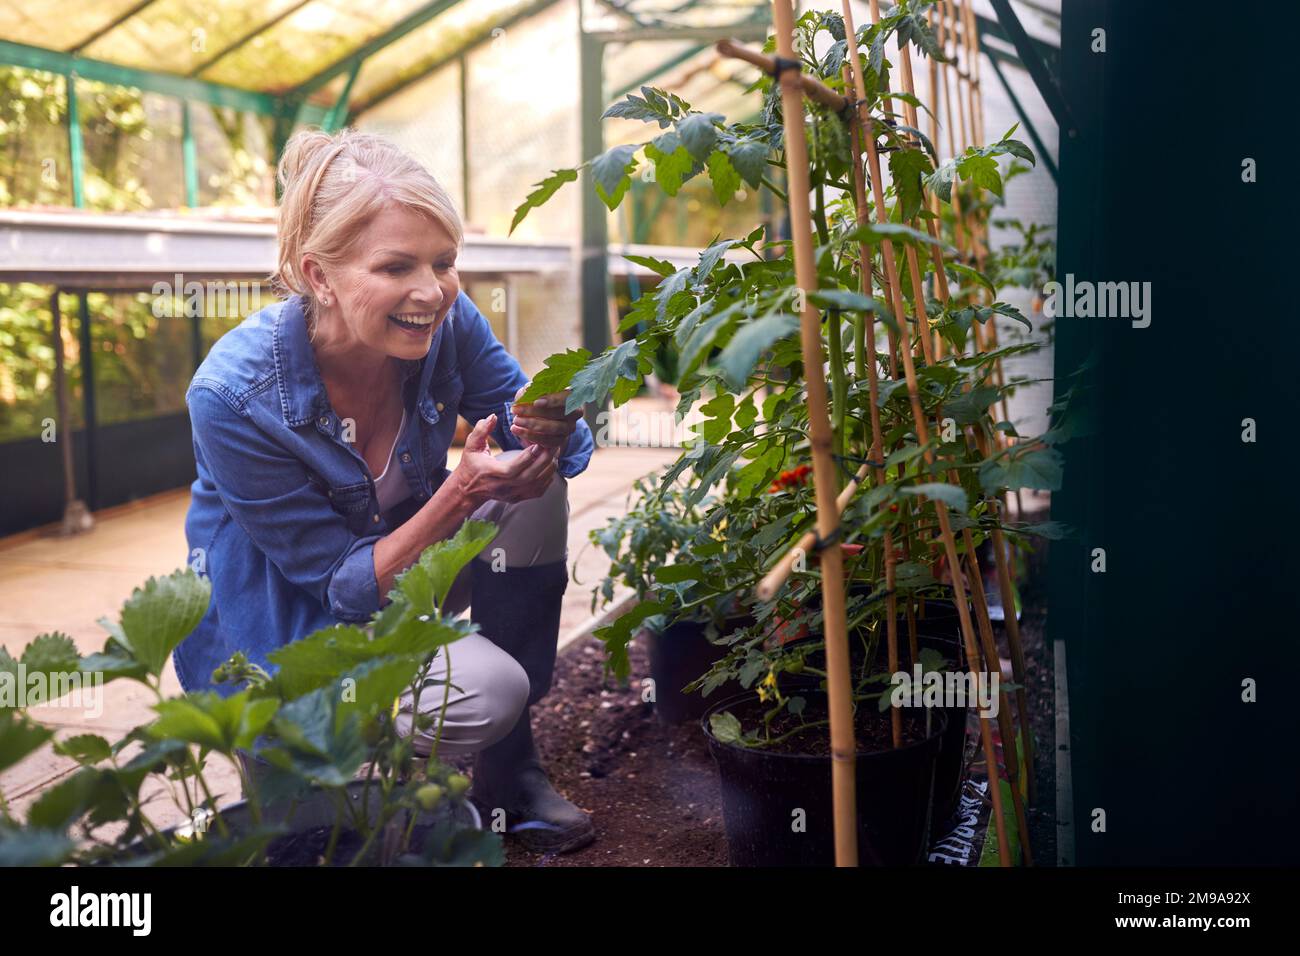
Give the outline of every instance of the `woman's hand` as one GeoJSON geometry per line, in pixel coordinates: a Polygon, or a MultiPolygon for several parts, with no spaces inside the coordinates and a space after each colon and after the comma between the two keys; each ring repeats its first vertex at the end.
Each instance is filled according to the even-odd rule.
{"type": "Polygon", "coordinates": [[[569,389],[543,396],[530,403],[516,403],[525,389],[520,389],[516,396],[516,402],[511,409],[514,419],[511,432],[527,446],[539,445],[557,454],[563,451],[576,428],[576,421],[583,416],[580,409],[566,415],[565,410],[569,389]]]}
{"type": "Polygon", "coordinates": [[[490,500],[514,502],[540,497],[550,485],[557,468],[557,453],[539,444],[534,444],[510,458],[503,460],[493,455],[488,447],[488,437],[497,422],[497,415],[490,415],[478,422],[466,440],[461,460],[451,477],[457,484],[463,497],[475,508],[490,500]]]}

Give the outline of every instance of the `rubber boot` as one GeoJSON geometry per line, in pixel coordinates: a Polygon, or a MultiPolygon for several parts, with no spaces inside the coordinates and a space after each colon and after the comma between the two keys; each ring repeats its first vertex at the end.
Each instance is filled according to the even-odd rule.
{"type": "Polygon", "coordinates": [[[591,817],[554,790],[541,764],[531,730],[531,707],[550,690],[557,648],[562,597],[569,581],[565,561],[493,572],[490,565],[474,559],[471,616],[485,636],[511,655],[524,669],[531,683],[526,707],[507,736],[476,754],[471,797],[489,821],[496,807],[504,810],[506,827],[526,848],[538,852],[564,853],[586,845],[596,837],[591,817]]]}

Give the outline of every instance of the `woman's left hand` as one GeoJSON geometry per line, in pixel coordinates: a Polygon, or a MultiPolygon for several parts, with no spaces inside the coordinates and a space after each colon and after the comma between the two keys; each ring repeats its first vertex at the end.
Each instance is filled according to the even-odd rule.
{"type": "MultiPolygon", "coordinates": [[[[577,420],[582,417],[582,409],[566,414],[565,409],[569,389],[541,397],[530,403],[514,403],[511,408],[514,421],[510,431],[526,445],[537,444],[549,449],[555,457],[567,446],[570,436],[575,432],[577,420]]],[[[521,388],[516,395],[516,401],[525,389],[521,388]]]]}

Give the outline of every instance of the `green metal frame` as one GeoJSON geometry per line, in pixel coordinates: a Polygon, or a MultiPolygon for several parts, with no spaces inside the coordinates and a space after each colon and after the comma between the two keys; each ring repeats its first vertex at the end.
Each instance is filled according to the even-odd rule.
{"type": "MultiPolygon", "coordinates": [[[[179,75],[154,72],[0,39],[0,63],[64,75],[74,74],[82,78],[199,102],[270,116],[277,116],[298,110],[299,104],[291,98],[253,91],[179,75]]],[[[326,109],[305,103],[308,122],[317,122],[324,117],[326,109]]]]}

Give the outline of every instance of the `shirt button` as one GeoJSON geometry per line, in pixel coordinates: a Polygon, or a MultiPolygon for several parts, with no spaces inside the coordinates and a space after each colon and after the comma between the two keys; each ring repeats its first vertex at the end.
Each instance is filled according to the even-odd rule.
{"type": "Polygon", "coordinates": [[[400,460],[404,463],[408,463],[411,461],[411,457],[410,453],[404,453],[400,456],[400,460]]]}
{"type": "Polygon", "coordinates": [[[444,402],[437,402],[435,405],[436,410],[440,412],[444,410],[444,402]]]}
{"type": "Polygon", "coordinates": [[[372,522],[377,524],[380,520],[380,516],[378,514],[374,514],[372,518],[372,522]]]}
{"type": "Polygon", "coordinates": [[[321,416],[318,420],[319,424],[323,427],[329,427],[330,423],[330,420],[328,416],[321,416]]]}

